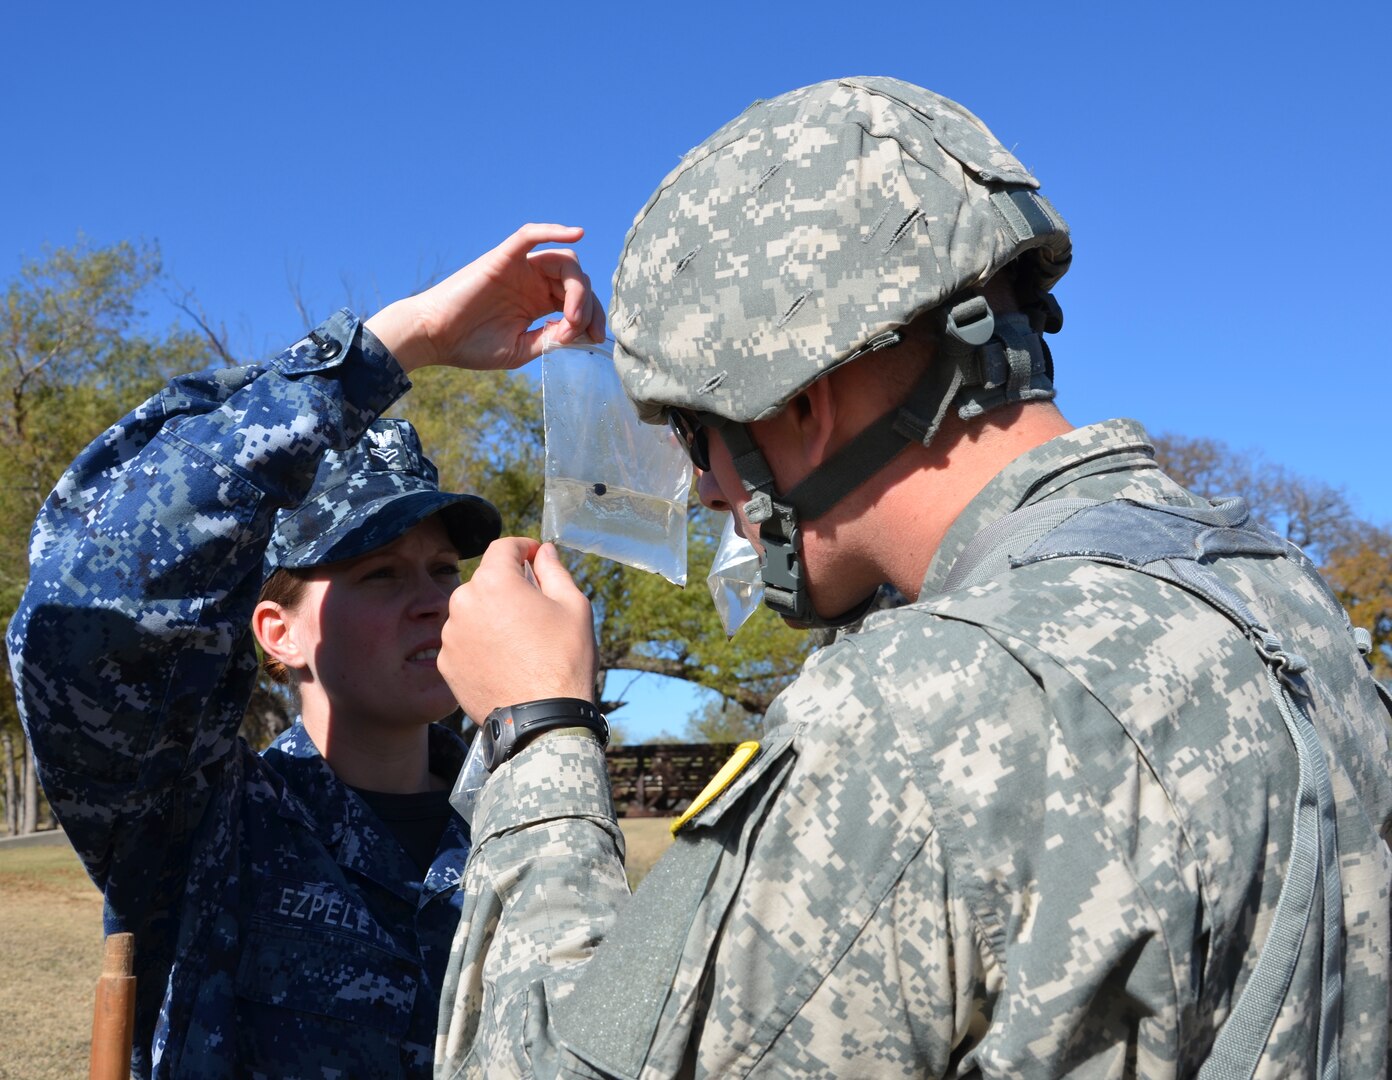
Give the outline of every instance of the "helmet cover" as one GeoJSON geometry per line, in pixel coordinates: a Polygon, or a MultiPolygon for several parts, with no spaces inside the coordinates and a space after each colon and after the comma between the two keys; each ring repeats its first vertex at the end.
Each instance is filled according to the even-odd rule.
{"type": "Polygon", "coordinates": [[[816,84],[754,105],[684,156],[635,218],[614,276],[611,312],[615,361],[626,391],[645,420],[658,423],[668,407],[681,407],[743,422],[766,418],[824,373],[882,342],[885,334],[983,282],[1019,257],[1044,293],[1064,274],[1072,254],[1067,226],[1046,200],[1034,193],[1039,183],[966,108],[920,87],[887,77],[855,77],[816,84]]]}

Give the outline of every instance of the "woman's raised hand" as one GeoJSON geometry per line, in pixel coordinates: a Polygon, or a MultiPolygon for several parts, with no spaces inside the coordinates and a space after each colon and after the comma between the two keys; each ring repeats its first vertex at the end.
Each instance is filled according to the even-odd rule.
{"type": "Polygon", "coordinates": [[[496,247],[423,293],[392,303],[365,323],[389,349],[407,372],[426,365],[444,365],[480,370],[517,368],[540,355],[547,341],[563,345],[579,340],[601,341],[605,328],[605,314],[574,252],[568,249],[534,250],[542,243],[574,243],[584,235],[582,228],[547,224],[526,224],[496,247]],[[535,329],[529,329],[536,320],[554,312],[560,316],[535,329]]]}

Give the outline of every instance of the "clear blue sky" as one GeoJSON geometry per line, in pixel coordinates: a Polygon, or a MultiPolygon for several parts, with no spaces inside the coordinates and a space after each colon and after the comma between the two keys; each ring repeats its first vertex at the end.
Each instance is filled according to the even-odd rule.
{"type": "MultiPolygon", "coordinates": [[[[0,68],[0,278],[49,245],[145,238],[160,243],[168,271],[226,326],[239,353],[267,355],[301,330],[288,282],[294,280],[316,316],[351,299],[374,308],[476,255],[526,219],[585,225],[590,232],[579,248],[603,296],[631,216],[681,154],[755,99],[842,74],[895,74],[964,102],[1033,170],[1074,231],[1075,266],[1058,289],[1067,324],[1055,343],[1063,412],[1076,424],[1129,414],[1158,431],[1211,436],[1347,490],[1362,517],[1392,523],[1385,453],[1389,378],[1385,183],[1390,167],[1387,59],[1392,3],[863,3],[546,4],[418,3],[73,4],[13,4],[0,21],[6,56],[0,68]]],[[[689,698],[650,692],[623,711],[631,734],[681,729],[689,698]]],[[[175,310],[155,308],[154,321],[173,322],[175,310]]]]}

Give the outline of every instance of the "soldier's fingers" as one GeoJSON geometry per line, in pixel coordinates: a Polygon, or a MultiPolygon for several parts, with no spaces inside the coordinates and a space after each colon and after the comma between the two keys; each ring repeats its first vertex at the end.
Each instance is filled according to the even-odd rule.
{"type": "Polygon", "coordinates": [[[529,579],[529,566],[539,546],[539,542],[529,537],[501,537],[492,542],[486,550],[473,576],[476,581],[480,575],[499,575],[505,578],[514,576],[529,579]]]}
{"type": "Polygon", "coordinates": [[[547,542],[539,547],[533,559],[532,564],[537,585],[548,598],[573,609],[582,604],[588,609],[588,600],[575,584],[573,579],[561,561],[555,545],[547,542]]]}

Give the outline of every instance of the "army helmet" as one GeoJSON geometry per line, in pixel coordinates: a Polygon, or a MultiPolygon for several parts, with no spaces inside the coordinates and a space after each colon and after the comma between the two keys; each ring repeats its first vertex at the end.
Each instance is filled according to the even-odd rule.
{"type": "Polygon", "coordinates": [[[614,357],[626,390],[645,420],[659,423],[669,408],[684,408],[742,422],[766,418],[822,374],[859,355],[916,317],[982,284],[1018,258],[1043,294],[1067,271],[1072,251],[1067,226],[1037,189],[1039,183],[972,113],[949,99],[889,77],[854,77],[820,83],[754,105],[687,153],[635,218],[615,273],[610,322],[617,344],[614,357]]]}
{"type": "Polygon", "coordinates": [[[765,602],[786,620],[799,625],[838,625],[859,616],[855,610],[827,620],[813,610],[801,566],[799,523],[818,518],[912,442],[928,445],[951,407],[964,419],[1012,402],[1053,398],[1053,363],[1041,335],[1061,327],[1061,314],[1049,291],[1068,269],[1072,249],[1066,224],[1038,190],[1038,182],[970,111],[925,89],[887,77],[856,77],[820,83],[754,105],[684,156],[635,218],[615,273],[610,318],[616,368],[642,419],[656,423],[670,416],[691,446],[693,421],[719,427],[749,496],[744,513],[759,529],[765,602]],[[936,357],[907,398],[788,492],[777,491],[770,469],[746,425],[772,415],[813,381],[842,364],[899,341],[899,329],[930,311],[940,322],[936,357]],[[1019,310],[993,314],[982,290],[991,277],[1012,264],[1019,310]]]}

